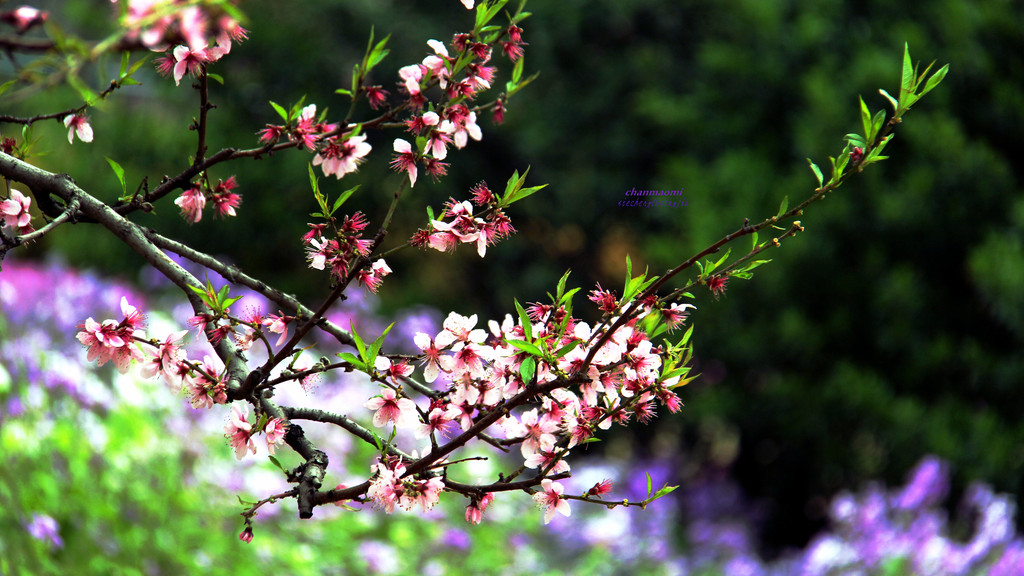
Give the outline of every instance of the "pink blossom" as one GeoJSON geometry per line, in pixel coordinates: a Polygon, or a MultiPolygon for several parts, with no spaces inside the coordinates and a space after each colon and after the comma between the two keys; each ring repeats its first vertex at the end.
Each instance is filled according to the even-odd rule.
{"type": "Polygon", "coordinates": [[[462,4],[468,9],[473,9],[475,0],[461,0],[462,4]]]}
{"type": "Polygon", "coordinates": [[[405,398],[398,398],[397,393],[392,388],[383,388],[380,396],[372,398],[363,405],[368,409],[376,411],[373,418],[374,426],[381,427],[390,422],[394,422],[396,426],[402,427],[410,425],[416,421],[417,416],[415,403],[411,399],[405,398]]]}
{"type": "Polygon", "coordinates": [[[18,34],[22,34],[30,29],[32,26],[43,23],[48,17],[49,13],[29,6],[22,6],[13,10],[0,14],[0,20],[12,24],[15,28],[18,34]]]}
{"type": "Polygon", "coordinates": [[[417,177],[416,155],[412,150],[410,143],[402,139],[395,139],[393,147],[394,151],[399,153],[391,162],[392,168],[398,172],[407,171],[410,181],[410,187],[414,187],[417,177]]]}
{"type": "Polygon", "coordinates": [[[439,476],[434,476],[427,480],[418,480],[403,483],[403,490],[400,500],[400,505],[407,510],[411,510],[417,503],[423,511],[430,511],[439,499],[440,494],[444,488],[444,480],[439,476]]]}
{"type": "Polygon", "coordinates": [[[434,382],[441,371],[449,373],[453,360],[450,356],[442,355],[442,350],[454,344],[455,338],[450,332],[444,331],[437,335],[436,339],[430,338],[427,334],[420,332],[414,336],[414,343],[420,348],[424,355],[423,361],[424,365],[424,380],[429,383],[434,382]]]}
{"type": "Polygon", "coordinates": [[[13,228],[17,228],[22,231],[30,227],[31,216],[30,213],[31,198],[25,195],[20,191],[13,188],[9,199],[0,202],[0,215],[2,215],[6,225],[13,228]]]}
{"type": "MultiPolygon", "coordinates": [[[[182,339],[189,331],[184,330],[171,333],[157,346],[156,350],[142,366],[141,371],[144,377],[150,378],[160,374],[168,385],[176,388],[181,386],[183,373],[182,363],[186,358],[186,354],[176,343],[182,339]]],[[[184,373],[189,369],[185,365],[184,373]]]]}
{"type": "Polygon", "coordinates": [[[271,418],[268,422],[264,430],[266,437],[267,448],[271,455],[275,453],[275,447],[284,443],[284,438],[287,431],[287,424],[279,418],[271,418]]]}
{"type": "Polygon", "coordinates": [[[182,78],[187,73],[193,76],[197,75],[205,63],[209,61],[209,57],[204,48],[199,48],[194,50],[187,46],[179,45],[173,49],[172,53],[175,61],[173,68],[173,76],[177,85],[179,85],[182,78]]]}
{"type": "Polygon", "coordinates": [[[410,95],[420,94],[420,82],[423,76],[423,70],[420,65],[415,64],[400,68],[398,72],[400,77],[403,79],[405,86],[410,95]]]}
{"type": "Polygon", "coordinates": [[[183,218],[190,223],[198,223],[202,217],[202,212],[206,203],[206,198],[201,189],[197,186],[193,186],[183,192],[181,196],[175,200],[175,204],[181,208],[183,218]]]}
{"type": "Polygon", "coordinates": [[[240,459],[244,456],[247,449],[256,454],[256,447],[252,437],[252,427],[248,420],[248,410],[245,404],[236,404],[232,405],[232,414],[228,422],[224,428],[226,435],[229,437],[231,445],[235,451],[236,459],[240,459]]]}
{"type": "Polygon", "coordinates": [[[246,543],[251,543],[253,539],[253,532],[252,528],[247,526],[239,535],[240,540],[246,543]]]}
{"type": "Polygon", "coordinates": [[[482,132],[476,121],[476,112],[471,112],[464,123],[456,128],[454,134],[454,142],[457,148],[463,148],[467,143],[467,137],[471,138],[479,142],[482,138],[482,132]]]}
{"type": "Polygon", "coordinates": [[[314,166],[322,166],[325,176],[333,174],[339,179],[346,174],[355,172],[371,149],[371,145],[365,142],[366,135],[358,135],[347,139],[331,138],[323,148],[317,153],[312,162],[314,166]]]}
{"type": "Polygon", "coordinates": [[[554,516],[556,512],[560,513],[567,517],[570,516],[571,512],[568,501],[562,496],[564,489],[560,483],[547,479],[543,479],[541,485],[543,490],[532,494],[536,503],[545,510],[544,519],[544,523],[548,524],[554,516]]]}
{"type": "Polygon", "coordinates": [[[404,360],[394,362],[386,356],[378,356],[375,361],[375,369],[384,377],[396,382],[408,376],[413,372],[413,368],[404,360]]]}
{"type": "Polygon", "coordinates": [[[379,259],[371,265],[371,270],[362,269],[359,273],[358,278],[359,282],[365,286],[371,293],[376,293],[384,277],[390,274],[391,270],[383,259],[379,259]]]}
{"type": "Polygon", "coordinates": [[[64,125],[69,128],[68,137],[69,143],[73,143],[74,137],[76,133],[81,141],[88,143],[93,142],[93,130],[89,122],[88,117],[81,113],[76,113],[65,117],[63,121],[64,125]]]}
{"type": "Polygon", "coordinates": [[[494,499],[494,494],[489,492],[478,499],[473,499],[466,509],[466,521],[475,524],[479,524],[482,520],[484,511],[494,499]]]}
{"type": "Polygon", "coordinates": [[[279,347],[287,341],[288,337],[288,325],[294,318],[289,316],[272,314],[269,314],[266,318],[262,320],[262,324],[265,325],[270,332],[280,334],[279,338],[275,344],[275,347],[279,347]]]}

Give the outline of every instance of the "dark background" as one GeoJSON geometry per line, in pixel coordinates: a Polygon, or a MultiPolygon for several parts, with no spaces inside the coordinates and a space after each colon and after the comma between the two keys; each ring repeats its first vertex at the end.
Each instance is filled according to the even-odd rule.
{"type": "MultiPolygon", "coordinates": [[[[621,288],[625,254],[658,274],[740,225],[774,214],[784,195],[797,202],[816,185],[804,158],[823,164],[842,149],[842,134],[860,131],[858,94],[873,111],[888,105],[876,90],[897,91],[904,42],[915,60],[951,64],[946,81],[911,111],[887,150],[892,159],[872,167],[800,218],[807,231],[788,243],[748,282],[734,279],[720,300],[697,292],[695,348],[701,378],[682,391],[684,412],[630,432],[617,444],[686,456],[678,480],[719,468],[735,477],[759,508],[766,551],[803,543],[823,523],[825,503],[834,492],[877,478],[895,485],[921,456],[931,453],[952,461],[957,492],[973,479],[987,479],[1000,491],[1022,492],[1024,353],[1024,214],[1018,146],[1024,123],[1024,5],[1010,1],[927,0],[909,5],[871,0],[798,2],[741,0],[694,1],[536,0],[524,25],[527,69],[542,75],[511,102],[504,126],[481,119],[485,139],[451,155],[451,175],[436,185],[423,176],[398,213],[392,237],[396,243],[424,224],[424,206],[467,197],[467,189],[482,178],[499,189],[514,169],[531,168],[529,182],[550,187],[509,211],[519,234],[480,257],[467,245],[452,255],[409,250],[389,260],[394,272],[382,289],[382,304],[395,310],[418,302],[499,319],[519,301],[540,301],[568,268],[576,286],[621,288]],[[626,189],[685,189],[686,208],[618,208],[626,189]]],[[[471,23],[460,2],[282,2],[246,1],[251,38],[214,69],[228,81],[213,91],[211,148],[256,146],[256,131],[277,119],[266,99],[287,105],[303,97],[342,115],[349,102],[339,96],[374,24],[378,38],[390,33],[392,53],[372,78],[394,92],[397,68],[423,58],[428,37],[445,40],[471,23]]],[[[304,266],[299,238],[313,208],[303,153],[289,152],[272,158],[218,167],[212,177],[238,176],[244,199],[239,219],[185,225],[168,199],[151,223],[315,302],[327,280],[304,266]]],[[[178,172],[194,148],[186,123],[197,100],[193,90],[147,73],[143,83],[92,114],[97,143],[57,149],[37,164],[73,175],[87,190],[114,199],[117,185],[101,156],[110,155],[126,168],[130,183],[178,172]]],[[[371,135],[372,157],[358,174],[322,183],[335,194],[357,183],[363,186],[351,203],[379,222],[399,178],[385,167],[395,133],[371,135]]],[[[132,276],[140,261],[115,242],[81,226],[30,251],[38,257],[57,249],[74,263],[132,276]]],[[[93,7],[55,19],[84,29],[107,16],[93,7]]],[[[498,56],[503,75],[512,68],[498,56]]],[[[53,106],[75,102],[71,94],[53,106]]]]}

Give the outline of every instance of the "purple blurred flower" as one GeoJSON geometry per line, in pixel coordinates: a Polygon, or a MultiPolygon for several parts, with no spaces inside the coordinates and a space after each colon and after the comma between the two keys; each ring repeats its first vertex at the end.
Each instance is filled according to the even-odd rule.
{"type": "Polygon", "coordinates": [[[948,493],[948,466],[935,456],[927,456],[919,463],[909,475],[906,487],[899,494],[896,498],[896,507],[905,510],[919,509],[925,507],[934,505],[942,501],[948,493]]]}
{"type": "Polygon", "coordinates": [[[469,536],[465,531],[454,528],[450,528],[441,536],[441,542],[445,545],[454,548],[465,550],[469,549],[471,545],[471,541],[469,536]]]}
{"type": "Polygon", "coordinates": [[[55,519],[50,516],[43,514],[33,514],[32,520],[25,526],[30,535],[38,540],[45,542],[54,547],[59,548],[63,547],[63,542],[59,534],[59,527],[55,519]]]}

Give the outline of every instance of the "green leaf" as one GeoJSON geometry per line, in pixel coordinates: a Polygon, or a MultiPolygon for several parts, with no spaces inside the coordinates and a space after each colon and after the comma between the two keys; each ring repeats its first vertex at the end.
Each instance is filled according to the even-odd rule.
{"type": "Polygon", "coordinates": [[[505,341],[512,346],[535,356],[543,356],[544,354],[542,350],[537,346],[529,342],[524,341],[522,340],[510,339],[505,341]]]}
{"type": "Polygon", "coordinates": [[[334,93],[339,94],[345,95],[350,97],[353,95],[352,94],[351,90],[345,89],[336,89],[334,93]]]}
{"type": "Polygon", "coordinates": [[[751,251],[756,250],[758,245],[758,233],[759,232],[755,231],[752,234],[752,246],[751,251]]]}
{"type": "Polygon", "coordinates": [[[331,210],[331,215],[341,207],[348,199],[354,193],[358,190],[361,185],[357,185],[345,191],[336,199],[331,210]]]}
{"type": "Polygon", "coordinates": [[[529,356],[521,362],[520,370],[520,374],[524,383],[528,385],[532,383],[533,381],[536,369],[536,361],[533,356],[529,356]]]}
{"type": "Polygon", "coordinates": [[[561,358],[581,344],[581,340],[574,340],[569,343],[555,351],[554,356],[556,358],[561,358]]]}
{"type": "Polygon", "coordinates": [[[270,104],[283,120],[284,120],[286,124],[289,120],[289,116],[287,111],[281,106],[273,101],[269,101],[270,104]]]}
{"type": "Polygon", "coordinates": [[[669,486],[667,485],[659,489],[650,500],[656,500],[672,492],[678,488],[678,486],[669,486]]]}
{"type": "Polygon", "coordinates": [[[286,470],[281,464],[276,457],[272,455],[268,455],[269,460],[278,468],[283,471],[287,471],[286,470]]]}
{"type": "Polygon", "coordinates": [[[122,52],[122,55],[120,69],[118,78],[121,79],[125,77],[129,67],[130,59],[130,52],[126,50],[122,52]]]}
{"type": "Polygon", "coordinates": [[[936,87],[944,78],[948,72],[949,66],[948,63],[934,73],[926,82],[924,87],[918,94],[918,98],[922,97],[936,87]]]}
{"type": "Polygon", "coordinates": [[[780,205],[776,218],[781,218],[785,213],[788,209],[788,196],[784,196],[784,198],[780,205]]]}
{"type": "Polygon", "coordinates": [[[649,497],[652,493],[652,479],[649,473],[645,473],[646,477],[647,493],[649,497]]]}
{"type": "Polygon", "coordinates": [[[525,337],[527,341],[533,341],[532,330],[532,323],[527,313],[517,300],[514,298],[514,304],[518,314],[520,322],[523,328],[525,337]]]}
{"type": "Polygon", "coordinates": [[[860,99],[861,117],[865,140],[869,141],[873,140],[872,129],[873,124],[871,114],[867,106],[862,97],[860,99]]]}
{"type": "Polygon", "coordinates": [[[347,362],[357,369],[365,371],[366,367],[362,361],[357,357],[353,354],[349,352],[343,352],[336,355],[345,362],[347,362]]]}
{"type": "Polygon", "coordinates": [[[1,95],[11,88],[11,87],[17,83],[17,79],[12,79],[0,85],[0,95],[1,95]]]}
{"type": "Polygon", "coordinates": [[[366,362],[366,346],[362,339],[354,329],[354,325],[350,320],[350,333],[352,336],[360,357],[364,365],[366,365],[368,369],[370,364],[366,362]]]}
{"type": "Polygon", "coordinates": [[[111,168],[114,172],[120,184],[122,192],[121,198],[126,200],[126,184],[124,174],[124,170],[117,162],[107,156],[106,159],[111,168]]]}
{"type": "Polygon", "coordinates": [[[386,337],[395,324],[393,321],[371,345],[368,351],[367,358],[367,364],[369,368],[373,366],[386,337]]]}
{"type": "Polygon", "coordinates": [[[217,82],[222,85],[226,84],[225,83],[223,77],[218,74],[212,73],[207,72],[206,74],[207,78],[211,79],[217,82]]]}
{"type": "Polygon", "coordinates": [[[568,278],[570,274],[571,270],[567,270],[567,271],[560,279],[556,287],[556,293],[555,304],[559,305],[564,295],[565,286],[568,278]]]}
{"type": "MultiPolygon", "coordinates": [[[[811,169],[818,181],[819,189],[823,184],[823,175],[819,167],[809,158],[807,158],[808,163],[811,169]]],[[[755,243],[756,246],[756,240],[755,243]]]]}
{"type": "Polygon", "coordinates": [[[909,53],[909,45],[905,42],[905,50],[901,78],[901,86],[899,102],[904,109],[910,106],[905,100],[905,96],[913,91],[915,77],[912,62],[909,53]]]}
{"type": "Polygon", "coordinates": [[[899,109],[899,105],[896,99],[891,96],[888,92],[883,89],[879,89],[880,94],[887,98],[891,104],[895,113],[897,113],[899,109]]]}

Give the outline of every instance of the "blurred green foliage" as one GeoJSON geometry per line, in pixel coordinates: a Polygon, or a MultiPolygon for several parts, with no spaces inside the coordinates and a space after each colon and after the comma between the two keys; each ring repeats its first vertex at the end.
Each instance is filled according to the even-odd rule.
{"type": "MultiPolygon", "coordinates": [[[[822,164],[842,149],[841,135],[859,130],[857,95],[875,110],[887,105],[877,89],[896,90],[904,41],[916,59],[951,64],[949,77],[910,112],[887,151],[893,159],[872,167],[801,218],[807,231],[776,251],[750,282],[733,281],[720,302],[698,294],[696,350],[703,377],[683,393],[688,408],[668,426],[679,426],[682,444],[733,470],[750,493],[770,506],[764,529],[770,544],[799,543],[824,516],[825,496],[874,476],[896,482],[926,452],[951,460],[960,487],[971,478],[987,478],[999,490],[1021,493],[1024,462],[1024,393],[1024,202],[1016,146],[1024,129],[1024,6],[1012,1],[925,0],[911,5],[873,0],[762,1],[534,0],[525,28],[527,69],[541,71],[539,80],[512,101],[504,127],[483,123],[484,140],[452,155],[451,175],[439,185],[423,180],[397,217],[392,239],[401,240],[423,223],[423,206],[463,197],[480,178],[498,187],[514,170],[531,166],[531,184],[550,183],[549,188],[510,211],[520,235],[490,250],[485,261],[464,246],[454,256],[412,251],[395,257],[382,293],[385,307],[424,302],[465,313],[504,314],[514,297],[539,301],[569,267],[578,286],[619,284],[625,254],[658,273],[742,224],[773,214],[781,198],[800,199],[815,186],[804,157],[822,164]],[[617,208],[626,190],[685,189],[688,206],[675,209],[617,208]],[[737,449],[715,448],[722,438],[739,438],[737,449]],[[802,512],[804,525],[793,532],[794,515],[802,512]]],[[[392,90],[398,67],[422,59],[428,38],[446,38],[469,23],[459,3],[246,1],[252,35],[219,68],[228,85],[214,89],[213,146],[255,146],[255,131],[276,119],[266,100],[287,104],[305,95],[320,106],[343,111],[348,103],[333,90],[343,86],[374,24],[378,37],[392,33],[391,54],[372,79],[392,90]]],[[[239,219],[183,225],[169,202],[158,210],[161,225],[203,249],[224,255],[295,292],[311,296],[327,281],[304,267],[299,237],[313,205],[301,152],[217,168],[215,178],[237,174],[245,198],[239,219]]],[[[57,149],[39,165],[72,174],[85,187],[116,194],[116,183],[101,156],[109,155],[125,167],[130,181],[176,173],[194,146],[186,129],[196,95],[154,75],[94,115],[97,143],[57,149]]],[[[370,136],[376,157],[335,189],[364,184],[352,205],[379,219],[398,178],[384,166],[393,134],[370,136]]],[[[81,225],[56,243],[73,261],[131,270],[139,265],[124,248],[81,225]]]]}

